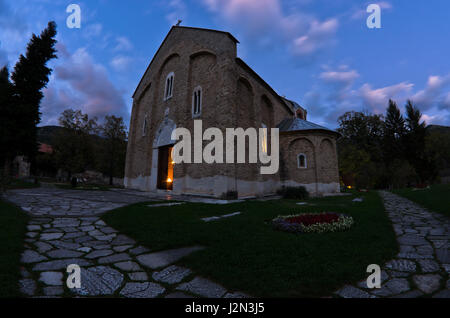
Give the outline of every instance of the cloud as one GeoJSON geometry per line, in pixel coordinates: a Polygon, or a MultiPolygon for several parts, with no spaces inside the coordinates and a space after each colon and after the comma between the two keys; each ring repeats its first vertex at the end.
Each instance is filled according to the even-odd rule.
{"type": "Polygon", "coordinates": [[[93,23],[95,24],[90,24],[84,27],[84,25],[81,29],[83,33],[83,37],[84,36],[89,39],[97,37],[101,35],[103,31],[103,25],[99,23],[93,23]]]}
{"type": "Polygon", "coordinates": [[[23,49],[29,37],[29,30],[28,25],[24,19],[19,13],[21,11],[12,10],[9,4],[4,0],[0,0],[0,67],[9,64],[14,63],[23,49]]]}
{"type": "Polygon", "coordinates": [[[125,122],[128,120],[129,114],[121,92],[114,85],[109,78],[106,70],[102,65],[95,62],[86,49],[81,48],[65,58],[63,54],[60,62],[55,68],[55,73],[52,77],[49,88],[44,91],[44,98],[42,102],[43,124],[56,124],[59,116],[62,111],[69,108],[80,109],[91,116],[95,116],[101,119],[106,115],[112,114],[124,117],[125,122]]]}
{"type": "Polygon", "coordinates": [[[290,53],[299,57],[305,57],[313,55],[330,44],[334,40],[334,36],[340,24],[336,18],[330,18],[322,21],[309,14],[295,10],[289,10],[289,14],[284,13],[281,0],[203,0],[203,2],[209,10],[217,15],[227,23],[239,26],[239,29],[243,31],[246,37],[251,40],[255,40],[261,44],[274,46],[279,45],[286,45],[290,49],[290,53]]]}
{"type": "Polygon", "coordinates": [[[412,98],[413,101],[420,106],[421,109],[426,110],[436,106],[440,109],[450,109],[450,99],[449,95],[450,85],[450,74],[444,76],[429,76],[427,83],[424,89],[417,92],[412,98]]]}
{"type": "Polygon", "coordinates": [[[124,56],[117,56],[113,58],[110,64],[113,69],[119,72],[121,72],[127,70],[132,61],[132,59],[128,57],[124,56]]]}
{"type": "Polygon", "coordinates": [[[171,12],[166,15],[166,19],[170,25],[175,25],[178,21],[179,20],[186,20],[187,16],[187,12],[188,12],[185,4],[183,0],[170,0],[166,6],[167,6],[170,11],[171,12]]]}
{"type": "Polygon", "coordinates": [[[133,49],[133,45],[128,38],[122,36],[116,38],[117,45],[116,46],[114,49],[114,51],[129,51],[133,49]]]}
{"type": "Polygon", "coordinates": [[[322,22],[315,20],[311,23],[310,27],[307,33],[301,36],[296,38],[293,42],[293,50],[295,54],[302,55],[309,55],[314,53],[329,44],[333,36],[336,32],[338,28],[338,19],[330,19],[322,22]]]}
{"type": "Polygon", "coordinates": [[[359,73],[355,70],[349,70],[347,71],[326,71],[321,73],[319,77],[325,81],[325,82],[334,83],[341,83],[346,85],[346,86],[352,83],[355,79],[359,77],[359,73]]]}
{"type": "Polygon", "coordinates": [[[369,107],[370,110],[376,113],[384,113],[387,104],[390,99],[397,99],[403,100],[407,99],[410,94],[414,84],[406,82],[402,82],[397,84],[374,89],[373,90],[370,84],[366,83],[358,90],[359,95],[364,103],[364,106],[369,107]]]}
{"type": "Polygon", "coordinates": [[[393,7],[391,3],[386,1],[382,1],[378,2],[368,2],[363,5],[364,9],[359,9],[359,8],[352,13],[351,18],[357,20],[366,18],[370,15],[367,12],[367,8],[369,4],[377,4],[380,6],[381,10],[385,10],[390,11],[393,7]]]}
{"type": "Polygon", "coordinates": [[[429,124],[450,124],[450,93],[448,89],[450,85],[450,74],[443,76],[430,76],[423,90],[415,90],[415,84],[405,81],[391,85],[379,87],[374,87],[369,83],[356,84],[360,77],[359,71],[350,69],[344,65],[336,68],[325,66],[325,70],[319,74],[317,82],[313,84],[313,88],[305,94],[302,104],[309,110],[310,118],[314,121],[330,127],[336,127],[338,117],[348,111],[367,111],[378,114],[385,114],[389,99],[396,100],[401,110],[408,99],[412,99],[413,103],[424,113],[423,119],[429,124]]]}

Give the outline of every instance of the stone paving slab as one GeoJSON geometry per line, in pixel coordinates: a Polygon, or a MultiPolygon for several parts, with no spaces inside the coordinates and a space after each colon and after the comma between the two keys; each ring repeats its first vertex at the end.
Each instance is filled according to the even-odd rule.
{"type": "Polygon", "coordinates": [[[192,273],[193,272],[189,269],[173,265],[172,265],[159,272],[155,272],[152,277],[155,281],[162,282],[169,284],[173,284],[181,282],[181,281],[192,273]]]}
{"type": "Polygon", "coordinates": [[[223,287],[209,280],[200,277],[196,277],[191,281],[187,283],[183,283],[176,288],[177,290],[190,292],[207,298],[220,298],[226,294],[227,290],[223,287]]]}
{"type": "Polygon", "coordinates": [[[138,256],[137,259],[141,264],[152,269],[155,269],[169,265],[190,254],[197,251],[204,249],[204,247],[198,246],[192,246],[194,247],[189,247],[177,249],[168,250],[154,253],[146,254],[138,256]]]}
{"type": "Polygon", "coordinates": [[[157,284],[150,282],[138,283],[132,282],[134,283],[127,283],[120,293],[122,296],[136,298],[154,298],[160,295],[165,292],[165,288],[157,284]]]}

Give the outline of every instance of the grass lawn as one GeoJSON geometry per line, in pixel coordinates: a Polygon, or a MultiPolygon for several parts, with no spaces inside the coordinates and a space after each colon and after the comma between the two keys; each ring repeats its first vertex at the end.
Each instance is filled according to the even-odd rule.
{"type": "Polygon", "coordinates": [[[105,214],[102,218],[110,225],[135,239],[155,251],[159,250],[196,245],[201,245],[207,248],[180,260],[179,264],[193,269],[195,273],[218,282],[230,290],[246,292],[253,296],[266,297],[309,297],[326,296],[347,283],[355,282],[367,277],[366,269],[369,264],[382,264],[393,257],[397,252],[397,245],[392,227],[377,192],[367,193],[342,197],[317,198],[308,200],[309,206],[298,206],[294,200],[278,200],[262,202],[250,201],[226,205],[219,205],[188,203],[179,206],[150,208],[142,203],[118,209],[105,214]],[[319,234],[293,234],[274,231],[268,222],[276,216],[304,212],[322,212],[331,211],[346,213],[354,218],[356,224],[347,232],[319,234]],[[241,215],[206,223],[199,219],[203,217],[226,214],[241,211],[241,215]],[[351,202],[357,196],[365,197],[362,203],[351,202]]]}
{"type": "Polygon", "coordinates": [[[393,190],[394,193],[402,196],[415,202],[432,211],[440,213],[450,217],[450,185],[444,185],[438,184],[430,187],[430,189],[413,190],[409,188],[407,189],[393,190]]]}
{"type": "Polygon", "coordinates": [[[18,288],[18,282],[20,278],[19,265],[20,267],[20,257],[23,250],[24,241],[28,216],[18,208],[10,204],[0,200],[0,283],[0,297],[16,297],[20,296],[18,288]]]}

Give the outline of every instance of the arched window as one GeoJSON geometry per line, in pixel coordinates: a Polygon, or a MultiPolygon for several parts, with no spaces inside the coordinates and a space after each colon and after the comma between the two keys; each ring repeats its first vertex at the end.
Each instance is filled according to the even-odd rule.
{"type": "Polygon", "coordinates": [[[268,151],[268,131],[267,126],[263,123],[262,122],[263,134],[261,139],[261,148],[263,153],[267,155],[268,151]]]}
{"type": "Polygon", "coordinates": [[[164,100],[167,100],[171,98],[173,94],[174,75],[174,73],[173,72],[172,72],[168,74],[166,78],[166,82],[165,91],[164,100]]]}
{"type": "Polygon", "coordinates": [[[202,109],[202,88],[199,86],[197,86],[194,90],[192,98],[192,113],[193,117],[197,117],[201,115],[202,109]]]}
{"type": "Polygon", "coordinates": [[[298,162],[298,168],[306,169],[307,167],[307,159],[305,154],[298,154],[297,158],[298,162]]]}

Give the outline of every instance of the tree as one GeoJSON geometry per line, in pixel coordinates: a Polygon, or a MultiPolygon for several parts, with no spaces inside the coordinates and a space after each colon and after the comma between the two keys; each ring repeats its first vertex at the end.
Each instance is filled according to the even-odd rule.
{"type": "Polygon", "coordinates": [[[389,172],[389,185],[393,186],[395,177],[392,173],[397,165],[398,162],[402,162],[406,158],[405,147],[405,134],[406,132],[405,121],[395,101],[390,99],[385,118],[383,145],[383,155],[385,164],[389,172]]]}
{"type": "Polygon", "coordinates": [[[422,115],[419,109],[413,105],[411,100],[408,100],[405,106],[406,112],[406,132],[404,142],[404,148],[407,154],[408,154],[407,159],[414,168],[417,173],[421,183],[425,183],[433,169],[431,161],[426,158],[425,151],[426,123],[424,121],[420,122],[422,115]]]}
{"type": "Polygon", "coordinates": [[[25,155],[33,163],[37,150],[37,143],[36,139],[37,131],[37,125],[40,121],[40,103],[43,97],[42,89],[46,87],[52,70],[46,66],[50,60],[57,57],[55,47],[56,26],[55,22],[49,22],[47,27],[39,36],[33,35],[27,46],[27,50],[25,55],[20,55],[19,60],[15,66],[11,77],[13,82],[13,102],[10,106],[15,108],[15,117],[9,119],[14,121],[15,130],[10,132],[16,139],[14,150],[17,154],[25,155]]]}
{"type": "Polygon", "coordinates": [[[358,187],[366,188],[379,187],[382,183],[384,171],[384,164],[382,160],[382,153],[380,150],[382,147],[384,124],[382,115],[375,115],[359,112],[347,112],[338,119],[339,125],[338,132],[342,134],[338,141],[339,167],[343,179],[358,187]]]}
{"type": "Polygon", "coordinates": [[[116,117],[113,115],[105,117],[105,123],[102,129],[103,135],[105,139],[105,150],[102,162],[105,169],[101,169],[109,176],[109,181],[110,185],[113,185],[113,177],[123,175],[123,173],[125,162],[127,139],[126,127],[122,117],[116,117]]]}
{"type": "Polygon", "coordinates": [[[426,135],[425,140],[425,156],[430,163],[430,164],[426,171],[428,180],[433,181],[438,177],[439,171],[450,170],[450,132],[443,129],[429,129],[426,135]]]}
{"type": "Polygon", "coordinates": [[[385,155],[385,159],[387,163],[391,162],[396,159],[402,159],[404,151],[403,146],[403,140],[405,133],[405,122],[397,105],[393,100],[389,100],[389,105],[387,109],[385,121],[384,138],[385,155]]]}
{"type": "Polygon", "coordinates": [[[12,160],[13,155],[10,150],[13,149],[14,144],[11,131],[14,128],[11,124],[11,119],[12,117],[11,110],[13,110],[11,103],[12,101],[12,85],[9,79],[9,72],[6,66],[0,70],[0,167],[3,168],[3,167],[7,168],[8,164],[5,165],[5,162],[12,160]]]}
{"type": "Polygon", "coordinates": [[[88,115],[83,113],[79,110],[68,109],[63,112],[60,117],[59,120],[60,125],[65,129],[58,133],[55,139],[54,148],[56,160],[58,167],[69,173],[69,177],[74,173],[82,172],[93,165],[94,161],[94,148],[91,135],[96,133],[98,130],[97,118],[89,119],[88,115]]]}
{"type": "Polygon", "coordinates": [[[384,124],[382,115],[376,115],[353,111],[351,112],[347,112],[338,119],[339,126],[338,131],[342,137],[339,141],[341,143],[349,143],[356,146],[360,149],[362,149],[371,154],[372,157],[378,157],[379,149],[382,142],[384,124]]]}

